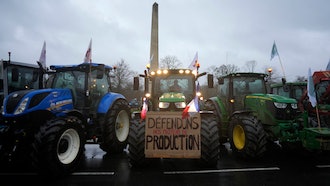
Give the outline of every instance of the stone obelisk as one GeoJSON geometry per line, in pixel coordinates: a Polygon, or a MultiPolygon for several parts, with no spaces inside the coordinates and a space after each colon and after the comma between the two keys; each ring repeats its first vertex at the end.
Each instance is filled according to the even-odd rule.
{"type": "Polygon", "coordinates": [[[158,47],[158,5],[156,2],[153,4],[152,13],[152,19],[151,32],[151,36],[150,53],[150,69],[153,70],[159,69],[158,68],[159,64],[158,47]]]}

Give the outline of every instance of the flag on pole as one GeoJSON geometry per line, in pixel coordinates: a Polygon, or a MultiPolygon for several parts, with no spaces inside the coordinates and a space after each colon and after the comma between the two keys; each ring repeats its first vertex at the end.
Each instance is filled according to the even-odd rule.
{"type": "Polygon", "coordinates": [[[308,76],[307,88],[309,100],[310,101],[312,106],[315,107],[317,103],[316,99],[315,92],[314,84],[311,72],[311,70],[309,67],[308,76]]]}
{"type": "Polygon", "coordinates": [[[40,56],[38,63],[40,63],[40,64],[44,70],[45,68],[46,70],[46,42],[44,41],[40,56]]]}
{"type": "Polygon", "coordinates": [[[327,71],[330,71],[330,59],[326,68],[327,71]]]}
{"type": "Polygon", "coordinates": [[[148,107],[147,100],[148,99],[144,98],[143,103],[141,114],[141,120],[144,120],[146,118],[146,114],[148,110],[148,107]]]}
{"type": "Polygon", "coordinates": [[[92,55],[92,39],[91,39],[87,50],[85,55],[84,62],[85,63],[89,63],[87,62],[91,63],[92,61],[91,57],[92,55]]]}
{"type": "Polygon", "coordinates": [[[272,47],[271,56],[270,60],[271,60],[277,55],[278,56],[279,55],[278,52],[275,41],[274,42],[272,47]]]}
{"type": "Polygon", "coordinates": [[[185,108],[182,113],[182,119],[184,119],[192,116],[199,112],[198,97],[199,96],[195,96],[195,97],[185,108]]]}
{"type": "Polygon", "coordinates": [[[198,52],[196,52],[196,53],[193,60],[189,66],[188,68],[192,70],[197,70],[197,67],[198,69],[200,65],[198,61],[198,52]]]}

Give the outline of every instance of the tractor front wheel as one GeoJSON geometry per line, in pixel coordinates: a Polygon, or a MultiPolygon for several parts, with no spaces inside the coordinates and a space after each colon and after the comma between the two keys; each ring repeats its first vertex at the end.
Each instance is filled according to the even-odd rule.
{"type": "Polygon", "coordinates": [[[219,134],[218,130],[217,121],[215,117],[207,117],[207,116],[201,118],[201,159],[208,165],[212,166],[216,166],[220,156],[220,147],[219,134]]]}
{"type": "Polygon", "coordinates": [[[75,170],[83,156],[85,140],[83,128],[82,121],[76,117],[72,116],[62,118],[58,118],[48,121],[45,125],[41,126],[39,130],[36,134],[35,139],[32,145],[32,149],[31,158],[35,166],[39,169],[41,174],[46,174],[59,176],[68,174],[75,170]]]}
{"type": "Polygon", "coordinates": [[[255,117],[250,115],[238,115],[233,117],[230,123],[229,132],[229,139],[231,147],[233,154],[244,158],[251,159],[257,158],[263,156],[266,150],[266,135],[261,125],[255,117]]]}
{"type": "Polygon", "coordinates": [[[133,119],[132,122],[129,134],[128,143],[129,144],[128,148],[129,152],[128,156],[130,165],[134,167],[140,167],[145,165],[146,161],[144,150],[145,144],[145,120],[140,123],[139,119],[133,119]]]}

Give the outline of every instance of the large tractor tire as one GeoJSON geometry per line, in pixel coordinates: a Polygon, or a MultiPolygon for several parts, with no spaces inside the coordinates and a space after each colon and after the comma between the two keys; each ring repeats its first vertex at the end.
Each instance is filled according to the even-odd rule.
{"type": "Polygon", "coordinates": [[[237,115],[233,117],[230,123],[229,130],[229,139],[231,147],[233,154],[246,159],[254,159],[262,157],[266,151],[266,146],[267,142],[266,138],[266,134],[262,126],[254,116],[245,114],[247,115],[237,115]]]}
{"type": "Polygon", "coordinates": [[[80,162],[83,156],[85,147],[84,148],[85,141],[84,128],[81,120],[73,116],[69,116],[64,118],[58,118],[48,121],[45,125],[41,126],[39,131],[36,133],[34,142],[32,145],[32,151],[31,156],[33,163],[40,171],[40,173],[52,176],[59,176],[66,175],[74,171],[80,162]]]}
{"type": "Polygon", "coordinates": [[[205,116],[207,117],[202,117],[201,122],[201,158],[207,165],[212,166],[216,166],[218,161],[220,157],[220,145],[218,128],[216,119],[213,117],[209,117],[205,116]]]}
{"type": "Polygon", "coordinates": [[[103,142],[100,144],[100,148],[105,152],[113,154],[122,153],[125,148],[127,145],[127,141],[129,133],[130,123],[130,112],[128,104],[125,100],[117,100],[113,105],[106,115],[104,122],[103,129],[103,142]]]}
{"type": "Polygon", "coordinates": [[[132,167],[140,167],[145,165],[146,164],[146,160],[144,151],[145,143],[145,121],[140,122],[138,119],[133,119],[132,122],[130,129],[128,141],[129,147],[128,145],[129,155],[128,153],[129,162],[132,167]]]}
{"type": "Polygon", "coordinates": [[[224,136],[221,132],[221,126],[222,128],[221,119],[220,113],[220,109],[218,113],[218,111],[215,104],[217,104],[212,101],[213,100],[207,100],[204,105],[204,109],[208,111],[212,111],[214,116],[217,123],[218,128],[219,138],[220,144],[222,144],[228,142],[228,136],[225,134],[224,136]]]}

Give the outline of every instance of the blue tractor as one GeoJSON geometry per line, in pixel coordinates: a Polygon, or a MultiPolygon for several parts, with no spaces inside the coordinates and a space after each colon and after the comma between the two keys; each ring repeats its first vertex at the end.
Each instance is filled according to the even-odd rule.
{"type": "Polygon", "coordinates": [[[108,153],[122,153],[127,144],[126,140],[129,132],[130,114],[128,102],[123,95],[116,93],[110,92],[110,75],[113,68],[104,64],[90,63],[83,63],[78,65],[55,66],[51,66],[49,71],[45,89],[16,91],[10,94],[5,98],[4,103],[3,121],[0,127],[0,157],[1,162],[8,161],[14,161],[15,159],[28,158],[31,163],[42,173],[53,175],[61,175],[68,174],[74,171],[83,156],[85,143],[89,142],[94,143],[99,143],[101,149],[108,153]]]}

